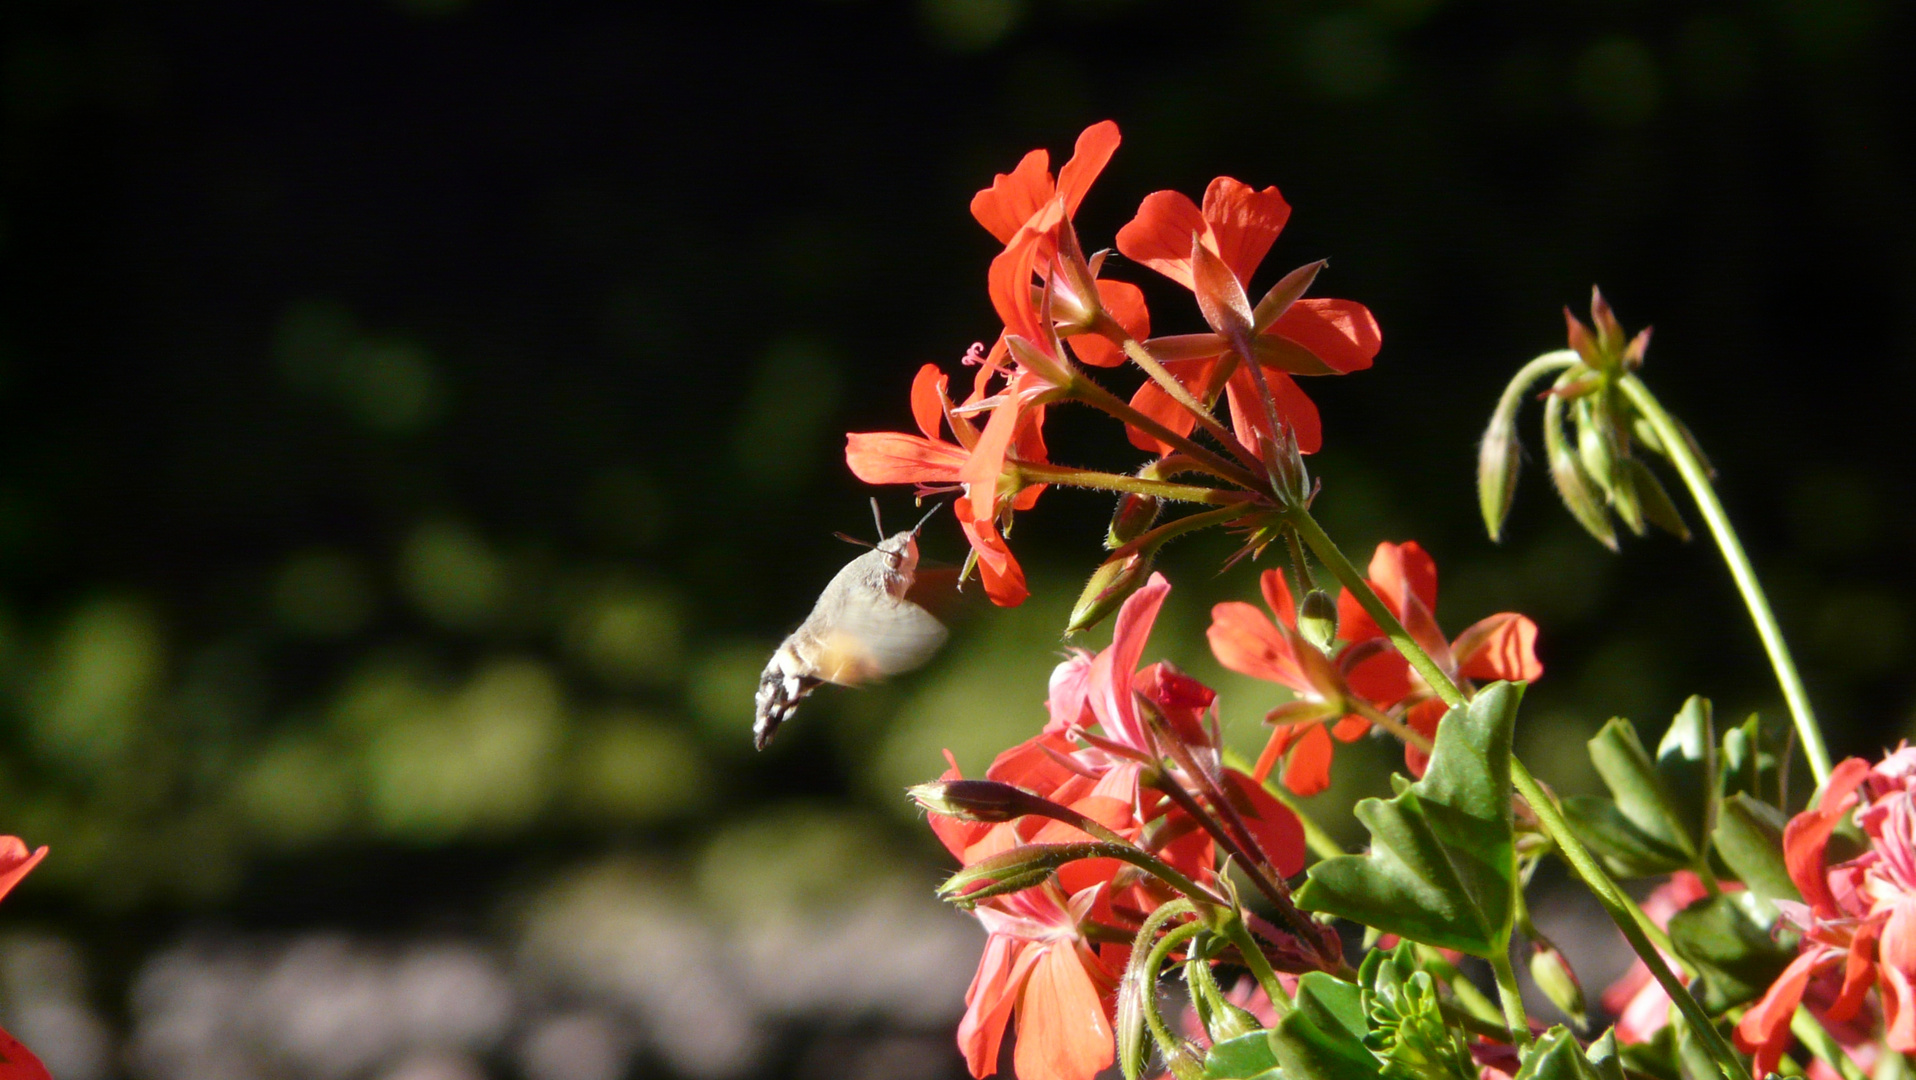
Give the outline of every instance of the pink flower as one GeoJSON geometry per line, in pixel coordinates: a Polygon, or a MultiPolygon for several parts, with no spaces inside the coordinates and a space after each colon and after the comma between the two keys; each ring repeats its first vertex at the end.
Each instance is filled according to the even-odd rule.
{"type": "Polygon", "coordinates": [[[1755,1054],[1759,1070],[1771,1067],[1790,1043],[1789,1018],[1805,1000],[1827,1021],[1839,1024],[1857,1017],[1872,986],[1879,991],[1885,1024],[1884,1041],[1893,1052],[1916,1052],[1916,750],[1904,745],[1873,767],[1861,759],[1851,758],[1836,766],[1817,803],[1792,819],[1784,833],[1785,864],[1805,902],[1777,904],[1804,933],[1799,955],[1741,1020],[1734,1033],[1739,1048],[1755,1054]],[[1869,851],[1835,867],[1827,865],[1827,848],[1832,833],[1851,811],[1870,841],[1869,851]],[[1837,991],[1825,1005],[1811,993],[1818,981],[1841,973],[1837,991]]]}
{"type": "Polygon", "coordinates": [[[1089,1080],[1115,1060],[1110,1001],[1118,979],[1083,934],[1081,926],[1098,897],[1096,885],[1066,898],[1058,888],[1047,885],[981,901],[975,913],[990,935],[978,969],[966,996],[967,1009],[958,1031],[958,1041],[973,1077],[994,1075],[1005,1026],[1015,1015],[1017,1036],[1013,1059],[1018,1080],[1089,1080]]]}

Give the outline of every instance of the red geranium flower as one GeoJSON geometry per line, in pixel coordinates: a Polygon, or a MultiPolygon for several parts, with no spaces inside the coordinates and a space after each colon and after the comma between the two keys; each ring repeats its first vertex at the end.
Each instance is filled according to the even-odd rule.
{"type": "MultiPolygon", "coordinates": [[[[1046,150],[1032,150],[1010,174],[997,174],[992,185],[973,196],[972,215],[1007,248],[993,265],[992,294],[1002,317],[1016,292],[1020,305],[1034,312],[1044,306],[1030,299],[1034,274],[1049,288],[1053,325],[1084,363],[1109,367],[1123,363],[1123,354],[1112,338],[1142,339],[1149,335],[1149,317],[1142,293],[1135,285],[1098,278],[1103,256],[1086,259],[1077,241],[1072,220],[1088,189],[1120,144],[1118,125],[1107,120],[1086,128],[1078,138],[1073,157],[1053,179],[1046,150]]],[[[1006,318],[1008,332],[1034,337],[1006,318]]],[[[1002,359],[1002,341],[993,356],[1002,359]]]]}
{"type": "Polygon", "coordinates": [[[1265,721],[1276,726],[1251,774],[1260,783],[1288,750],[1289,756],[1283,775],[1284,785],[1299,796],[1315,794],[1327,788],[1334,751],[1333,737],[1347,743],[1369,731],[1370,721],[1349,712],[1347,698],[1350,688],[1339,666],[1297,632],[1294,600],[1282,573],[1271,569],[1259,578],[1263,594],[1276,622],[1248,602],[1227,602],[1216,605],[1207,635],[1217,661],[1229,670],[1288,687],[1296,697],[1268,713],[1265,721]]]}
{"type": "MultiPolygon", "coordinates": [[[[1286,277],[1253,308],[1244,289],[1289,217],[1290,208],[1274,186],[1258,191],[1234,179],[1219,176],[1208,188],[1201,208],[1180,192],[1160,191],[1145,197],[1135,218],[1118,232],[1118,250],[1194,291],[1213,333],[1154,339],[1150,346],[1176,378],[1201,402],[1213,399],[1224,380],[1235,429],[1252,445],[1269,436],[1268,421],[1254,381],[1242,361],[1254,361],[1263,369],[1278,419],[1293,429],[1300,452],[1313,453],[1321,446],[1321,427],[1316,407],[1294,382],[1292,375],[1341,374],[1369,367],[1380,346],[1382,334],[1368,309],[1352,301],[1298,298],[1319,267],[1311,265],[1286,277]],[[1238,356],[1227,379],[1223,359],[1227,352],[1238,356]]],[[[1182,434],[1188,434],[1196,421],[1153,383],[1146,383],[1132,404],[1182,434]]],[[[1131,440],[1142,448],[1162,453],[1170,449],[1149,436],[1133,430],[1131,440]]]]}
{"type": "Polygon", "coordinates": [[[999,532],[998,518],[1034,505],[1044,485],[1005,484],[1012,475],[1006,462],[1044,462],[1048,455],[1042,436],[1043,406],[1032,400],[1041,389],[1029,375],[1013,378],[993,406],[982,432],[969,416],[988,401],[982,379],[964,406],[954,407],[947,393],[948,379],[934,364],[922,366],[912,385],[911,405],[921,436],[894,432],[848,433],[846,456],[851,471],[867,484],[909,483],[918,485],[920,494],[963,489],[953,508],[975,552],[987,595],[1000,606],[1016,606],[1028,596],[1022,571],[999,532]],[[941,436],[947,426],[953,438],[941,436]]]}
{"type": "MultiPolygon", "coordinates": [[[[0,898],[4,898],[47,854],[48,848],[44,845],[30,852],[22,839],[10,836],[0,836],[0,898]]],[[[4,1030],[0,1028],[0,1080],[51,1080],[50,1075],[42,1062],[26,1047],[4,1030]]]]}
{"type": "MultiPolygon", "coordinates": [[[[1436,623],[1437,573],[1433,560],[1414,540],[1402,544],[1380,543],[1370,562],[1368,583],[1423,650],[1469,695],[1472,680],[1536,681],[1544,671],[1535,651],[1538,629],[1532,621],[1519,613],[1500,613],[1484,618],[1448,642],[1436,623]]],[[[1352,647],[1339,659],[1348,664],[1352,687],[1380,708],[1400,707],[1409,726],[1431,738],[1447,708],[1395,648],[1351,592],[1345,591],[1339,598],[1339,637],[1352,647]]],[[[1413,746],[1406,746],[1406,763],[1415,775],[1422,776],[1428,755],[1413,746]]]]}

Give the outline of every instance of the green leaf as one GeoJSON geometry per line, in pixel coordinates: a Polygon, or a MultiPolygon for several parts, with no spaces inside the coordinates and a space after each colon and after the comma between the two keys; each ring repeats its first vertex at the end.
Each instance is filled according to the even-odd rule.
{"type": "Polygon", "coordinates": [[[1768,899],[1801,900],[1801,895],[1788,873],[1783,854],[1782,839],[1786,818],[1782,811],[1739,791],[1722,802],[1714,838],[1715,850],[1732,873],[1751,890],[1768,899]]]}
{"type": "Polygon", "coordinates": [[[1573,1034],[1566,1027],[1559,1025],[1548,1030],[1533,1043],[1525,1055],[1514,1080],[1600,1080],[1599,1075],[1585,1056],[1573,1034]]]}
{"type": "Polygon", "coordinates": [[[1614,1027],[1606,1030],[1603,1035],[1589,1045],[1586,1052],[1586,1056],[1599,1080],[1625,1080],[1624,1066],[1616,1040],[1614,1027]]]}
{"type": "Polygon", "coordinates": [[[1708,699],[1694,695],[1687,699],[1659,744],[1656,768],[1693,853],[1706,853],[1714,825],[1718,787],[1718,764],[1712,705],[1708,699]]]}
{"type": "Polygon", "coordinates": [[[1632,877],[1698,866],[1707,847],[1715,812],[1717,760],[1708,700],[1693,696],[1679,713],[1652,761],[1628,719],[1614,718],[1588,743],[1591,760],[1613,795],[1606,810],[1603,800],[1575,799],[1571,822],[1608,861],[1615,872],[1632,877]]]}
{"type": "Polygon", "coordinates": [[[1773,937],[1771,929],[1777,920],[1774,908],[1753,892],[1738,892],[1699,900],[1671,918],[1668,933],[1677,951],[1699,974],[1691,989],[1705,1009],[1714,1014],[1755,999],[1765,991],[1797,954],[1797,936],[1790,932],[1773,937]]]}
{"type": "Polygon", "coordinates": [[[1662,1027],[1646,1042],[1624,1045],[1619,1049],[1624,1068],[1660,1080],[1686,1080],[1678,1059],[1676,1044],[1676,1022],[1662,1027]]]}
{"type": "Polygon", "coordinates": [[[1683,852],[1646,835],[1624,816],[1611,799],[1594,796],[1571,796],[1563,800],[1563,810],[1572,830],[1583,843],[1599,856],[1611,873],[1626,878],[1656,876],[1689,866],[1690,861],[1683,852]]]}
{"type": "Polygon", "coordinates": [[[1785,765],[1794,731],[1787,725],[1765,729],[1755,713],[1741,724],[1726,731],[1723,738],[1723,789],[1726,795],[1741,792],[1774,806],[1788,806],[1785,789],[1785,765]]]}
{"type": "Polygon", "coordinates": [[[1354,810],[1372,836],[1370,850],[1363,855],[1332,858],[1313,865],[1296,901],[1304,908],[1340,916],[1416,941],[1488,958],[1507,950],[1513,926],[1517,882],[1511,801],[1509,754],[1522,685],[1499,682],[1485,688],[1464,708],[1452,709],[1440,724],[1430,765],[1423,779],[1403,787],[1393,800],[1365,799],[1354,810]]]}
{"type": "Polygon", "coordinates": [[[1368,1028],[1359,988],[1318,971],[1300,977],[1295,1009],[1272,1030],[1271,1039],[1282,1080],[1378,1080],[1379,1062],[1362,1041],[1368,1028]]]}
{"type": "Polygon", "coordinates": [[[1205,1059],[1204,1074],[1207,1080],[1250,1080],[1278,1067],[1270,1032],[1258,1031],[1212,1045],[1205,1059]]]}

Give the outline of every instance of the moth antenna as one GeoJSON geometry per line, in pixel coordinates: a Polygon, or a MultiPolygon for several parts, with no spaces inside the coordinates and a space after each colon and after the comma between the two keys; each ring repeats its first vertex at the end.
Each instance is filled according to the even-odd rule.
{"type": "Polygon", "coordinates": [[[911,535],[915,538],[932,516],[934,516],[945,504],[939,503],[933,506],[920,520],[911,531],[911,535]]]}
{"type": "Polygon", "coordinates": [[[874,548],[877,546],[869,541],[849,535],[843,532],[836,532],[832,535],[841,540],[865,548],[874,548]]]}
{"type": "Polygon", "coordinates": [[[879,505],[875,496],[870,497],[870,503],[879,540],[881,542],[886,538],[886,534],[882,522],[879,505]]]}

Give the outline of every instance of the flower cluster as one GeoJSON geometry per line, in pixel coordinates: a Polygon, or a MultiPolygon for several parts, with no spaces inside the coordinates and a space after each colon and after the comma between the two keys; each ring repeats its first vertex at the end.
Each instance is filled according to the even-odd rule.
{"type": "MultiPolygon", "coordinates": [[[[1155,619],[1171,589],[1162,575],[1154,575],[1119,610],[1111,645],[1094,655],[1079,649],[1053,671],[1047,722],[1035,736],[999,755],[984,774],[989,785],[965,781],[954,762],[939,782],[916,793],[931,810],[931,828],[981,887],[1018,879],[1061,846],[1103,840],[1113,846],[1057,867],[1026,888],[977,897],[972,908],[990,936],[970,992],[958,1040],[975,1077],[994,1072],[1003,1030],[1016,1013],[1016,1070],[1025,1080],[1085,1080],[1112,1062],[1116,988],[1140,928],[1168,904],[1183,898],[1225,903],[1219,854],[1228,855],[1280,904],[1290,904],[1282,882],[1303,869],[1304,834],[1297,816],[1248,775],[1221,762],[1214,692],[1166,661],[1139,667],[1155,619]]],[[[1335,966],[1342,958],[1335,932],[1299,918],[1288,931],[1256,920],[1256,940],[1266,963],[1290,972],[1335,966]]],[[[960,900],[981,895],[960,888],[960,900]]]]}
{"type": "Polygon", "coordinates": [[[1573,518],[1614,548],[1614,523],[1688,532],[1640,449],[1668,460],[1700,503],[1758,624],[1823,796],[1776,840],[1787,801],[1783,750],[1756,719],[1719,733],[1706,699],[1691,697],[1652,754],[1628,720],[1613,718],[1588,745],[1610,796],[1555,797],[1512,753],[1523,687],[1543,676],[1536,624],[1517,612],[1496,613],[1450,635],[1437,620],[1437,565],[1416,541],[1381,543],[1360,571],[1310,514],[1318,489],[1303,460],[1323,445],[1323,421],[1298,379],[1368,369],[1382,340],[1369,310],[1354,301],[1306,297],[1325,263],[1307,263],[1254,294],[1251,285],[1291,213],[1280,192],[1219,176],[1197,201],[1173,190],[1148,194],[1108,250],[1086,252],[1075,217],[1120,142],[1109,121],[1087,128],[1061,170],[1036,150],[974,197],[971,213],[1001,246],[985,282],[1001,331],[966,354],[970,378],[924,364],[910,387],[915,432],[850,433],[846,461],[862,480],[948,494],[971,550],[966,569],[999,606],[1021,604],[1031,587],[1006,538],[1049,486],[1079,487],[1117,497],[1101,560],[1072,609],[1067,634],[1114,619],[1108,647],[1070,650],[1050,677],[1046,722],[972,780],[951,768],[913,793],[960,868],[939,890],[988,932],[958,1038],[973,1077],[992,1075],[1009,1029],[1019,1080],[1086,1080],[1115,1063],[1137,1080],[1156,1056],[1174,1079],[1379,1075],[1396,1080],[1478,1080],[1479,1067],[1518,1076],[1696,1075],[1704,1057],[1729,1080],[1752,1080],[1777,1068],[1851,1080],[1872,1051],[1876,1000],[1888,1051],[1916,1052],[1916,750],[1831,770],[1799,681],[1690,436],[1639,379],[1649,333],[1629,337],[1599,294],[1588,325],[1568,317],[1569,346],[1532,359],[1507,386],[1480,449],[1479,502],[1493,539],[1506,521],[1521,456],[1514,419],[1530,387],[1549,375],[1542,426],[1553,479],[1573,518]],[[1265,715],[1271,733],[1253,763],[1224,751],[1214,691],[1169,663],[1145,663],[1149,634],[1172,588],[1155,564],[1169,540],[1214,526],[1243,537],[1227,568],[1277,549],[1289,564],[1257,575],[1261,600],[1216,603],[1206,636],[1220,666],[1284,690],[1265,715]],[[1524,890],[1546,858],[1561,858],[1595,895],[1642,962],[1604,1000],[1618,1023],[1594,1041],[1529,1021],[1511,959],[1525,942],[1536,987],[1582,1029],[1586,1001],[1567,957],[1533,923],[1524,890]],[[1402,743],[1405,774],[1352,810],[1370,844],[1353,855],[1307,818],[1302,801],[1328,789],[1337,747],[1380,732],[1402,743]],[[1145,459],[1130,473],[1062,464],[1045,436],[1047,412],[1069,403],[1104,412],[1145,459]],[[1110,276],[1122,259],[1189,291],[1203,326],[1167,335],[1138,284],[1110,276]],[[1161,1012],[1160,977],[1177,965],[1192,1003],[1181,1027],[1161,1012]],[[1827,866],[1832,834],[1853,809],[1869,850],[1827,866]],[[1666,879],[1640,909],[1611,876],[1666,879]],[[1464,955],[1487,963],[1496,1003],[1458,969],[1464,955]],[[1340,918],[1378,944],[1347,963],[1340,918]],[[1099,380],[1128,365],[1143,376],[1133,393],[1116,394],[1099,380]],[[1342,589],[1319,589],[1311,557],[1342,589]],[[1784,1062],[1799,1037],[1813,1060],[1784,1062]],[[1801,944],[1777,922],[1779,907],[1801,931],[1801,944]]]}
{"type": "Polygon", "coordinates": [[[1022,569],[1006,543],[1015,512],[1032,508],[1046,484],[1060,483],[1243,505],[1248,512],[1272,460],[1286,453],[1313,453],[1321,441],[1319,415],[1293,377],[1344,373],[1368,367],[1381,342],[1376,322],[1360,303],[1302,297],[1323,264],[1312,264],[1285,276],[1253,307],[1246,289],[1290,214],[1276,187],[1258,190],[1226,176],[1213,181],[1200,205],[1176,191],[1151,193],[1115,238],[1118,252],[1193,291],[1208,332],[1152,338],[1152,317],[1138,285],[1105,277],[1109,250],[1086,255],[1074,224],[1075,213],[1121,141],[1117,126],[1106,120],[1083,131],[1072,158],[1053,176],[1046,151],[1036,150],[974,197],[971,213],[1005,247],[989,266],[988,292],[1003,329],[979,363],[963,400],[953,401],[946,376],[931,364],[920,370],[910,396],[918,433],[850,433],[846,461],[855,475],[872,484],[913,484],[921,494],[957,490],[954,506],[986,592],[998,605],[1015,606],[1029,595],[1022,569]],[[1199,470],[1247,491],[1136,483],[1050,462],[1043,432],[1046,406],[1062,400],[1087,403],[1122,420],[1131,443],[1161,456],[1154,477],[1199,470]],[[1130,359],[1150,377],[1127,403],[1089,378],[1080,365],[1111,369],[1130,359]],[[1224,453],[1197,446],[1189,438],[1199,425],[1217,439],[1224,453]],[[1231,423],[1228,429],[1209,410],[1220,393],[1229,399],[1231,423]]]}

